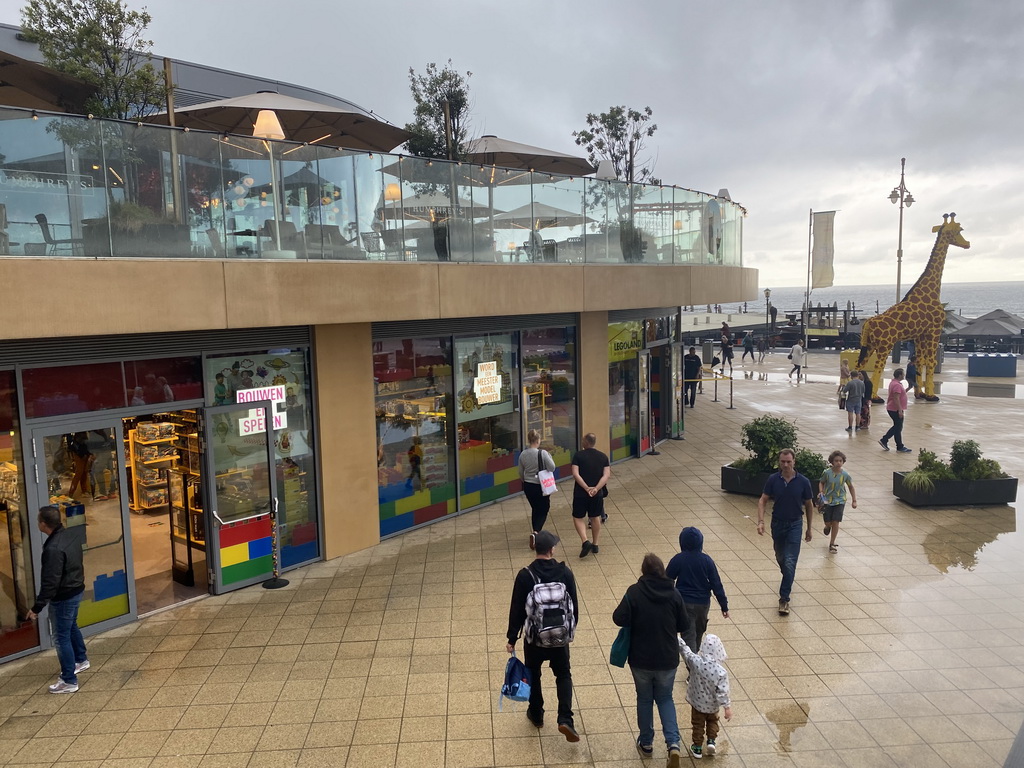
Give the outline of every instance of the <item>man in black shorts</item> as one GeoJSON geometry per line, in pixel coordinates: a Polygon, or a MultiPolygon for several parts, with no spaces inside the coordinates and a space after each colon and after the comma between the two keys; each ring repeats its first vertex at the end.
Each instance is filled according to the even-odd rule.
{"type": "Polygon", "coordinates": [[[598,543],[601,527],[605,489],[610,476],[610,463],[607,455],[596,449],[596,434],[588,433],[583,438],[583,448],[574,455],[572,461],[572,473],[575,481],[572,512],[575,527],[582,541],[581,559],[591,552],[597,554],[599,550],[598,543]],[[591,525],[593,542],[588,540],[586,520],[588,517],[591,525]]]}

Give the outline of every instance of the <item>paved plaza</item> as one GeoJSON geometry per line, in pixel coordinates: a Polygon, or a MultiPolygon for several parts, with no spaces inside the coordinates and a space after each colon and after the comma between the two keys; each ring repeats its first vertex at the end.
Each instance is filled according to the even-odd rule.
{"type": "MultiPolygon", "coordinates": [[[[732,619],[713,609],[710,631],[721,635],[729,656],[734,716],[719,735],[719,755],[701,761],[725,768],[904,766],[998,768],[1008,759],[1024,718],[1024,545],[1017,506],[965,509],[912,509],[891,496],[892,470],[913,467],[920,446],[946,454],[953,439],[971,437],[1012,475],[1024,476],[1024,378],[973,382],[969,397],[965,360],[947,360],[940,404],[911,403],[904,438],[915,454],[884,453],[876,442],[890,424],[881,405],[868,432],[849,436],[834,397],[838,356],[812,352],[808,382],[790,382],[785,352],[778,351],[762,365],[737,365],[733,410],[723,383],[716,404],[709,385],[686,416],[686,439],[660,446],[661,454],[615,465],[600,553],[581,560],[568,509],[568,484],[554,497],[550,525],[564,541],[555,554],[575,571],[581,597],[580,624],[571,652],[580,743],[570,744],[555,730],[553,678],[544,670],[550,717],[539,732],[525,718],[525,705],[498,707],[510,593],[515,572],[530,561],[527,502],[520,497],[397,537],[365,551],[288,573],[289,587],[275,591],[254,588],[193,602],[88,640],[92,669],[80,675],[80,692],[59,697],[45,692],[58,671],[52,651],[0,667],[0,765],[176,767],[399,766],[663,766],[667,753],[657,734],[654,760],[641,760],[635,749],[635,695],[630,671],[607,664],[615,630],[610,615],[649,550],[666,560],[677,551],[680,527],[698,525],[723,575],[732,619]],[[740,425],[766,412],[796,420],[801,445],[823,453],[843,449],[858,492],[858,510],[848,509],[834,556],[819,525],[801,554],[789,617],[777,615],[779,573],[768,536],[756,536],[756,498],[726,495],[719,489],[719,467],[740,456],[740,425]]],[[[682,735],[687,742],[689,715],[682,679],[675,685],[682,735]]]]}

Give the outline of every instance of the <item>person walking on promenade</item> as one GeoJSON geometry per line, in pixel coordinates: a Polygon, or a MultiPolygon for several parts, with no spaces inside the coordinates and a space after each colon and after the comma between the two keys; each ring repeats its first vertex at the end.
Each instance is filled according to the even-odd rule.
{"type": "Polygon", "coordinates": [[[605,489],[610,476],[610,463],[607,455],[595,448],[597,438],[594,433],[587,433],[583,438],[583,449],[574,454],[572,461],[572,472],[575,482],[572,509],[573,522],[582,543],[580,559],[591,553],[599,554],[599,539],[604,513],[604,497],[607,493],[605,489]],[[592,542],[587,537],[587,524],[588,518],[592,533],[592,542]]]}
{"type": "Polygon", "coordinates": [[[859,429],[859,421],[864,393],[864,384],[860,379],[859,371],[852,371],[848,380],[842,391],[841,398],[845,398],[845,409],[848,419],[847,432],[853,432],[859,429]]]}
{"type": "Polygon", "coordinates": [[[520,570],[515,579],[510,605],[506,651],[513,655],[520,632],[524,632],[524,663],[530,673],[530,696],[526,716],[537,729],[544,726],[544,702],[541,683],[541,666],[547,660],[555,678],[558,706],[558,729],[570,743],[581,740],[575,728],[572,707],[573,690],[570,663],[570,646],[579,619],[577,587],[573,573],[565,564],[554,559],[554,550],[560,539],[549,531],[539,531],[536,537],[535,546],[536,558],[530,565],[520,570]]]}
{"type": "Polygon", "coordinates": [[[703,364],[701,357],[696,354],[695,347],[691,346],[687,354],[683,357],[684,369],[684,404],[687,404],[690,408],[694,407],[698,386],[702,377],[703,364]]]}
{"type": "Polygon", "coordinates": [[[839,381],[837,392],[841,394],[846,384],[850,379],[851,370],[847,359],[841,359],[839,381]]]}
{"type": "Polygon", "coordinates": [[[752,362],[754,362],[754,339],[751,332],[747,331],[743,338],[743,347],[744,351],[741,359],[741,363],[745,363],[745,359],[748,353],[751,357],[752,362]]]}
{"type": "Polygon", "coordinates": [[[79,690],[77,674],[90,668],[86,646],[77,622],[80,603],[85,589],[82,538],[69,532],[62,524],[60,510],[55,506],[44,506],[38,512],[38,528],[46,536],[41,557],[40,590],[27,618],[33,621],[49,603],[51,636],[60,666],[60,677],[48,689],[51,694],[75,693],[79,690]]]}
{"type": "Polygon", "coordinates": [[[904,370],[900,367],[893,372],[893,378],[889,383],[886,409],[893,425],[879,441],[883,450],[889,451],[888,441],[891,437],[895,442],[898,453],[911,453],[911,449],[903,444],[902,433],[907,405],[907,399],[906,390],[902,382],[904,378],[904,370]]]}
{"type": "Polygon", "coordinates": [[[668,577],[674,580],[676,588],[681,595],[690,625],[683,638],[693,651],[699,649],[702,638],[707,629],[711,595],[715,596],[724,618],[729,619],[728,601],[714,560],[702,550],[704,538],[699,528],[689,526],[682,529],[679,538],[681,552],[671,558],[666,571],[668,577]]]}
{"type": "Polygon", "coordinates": [[[630,628],[630,644],[627,658],[636,688],[636,708],[639,733],[635,746],[642,758],[653,755],[654,727],[653,707],[656,703],[669,756],[668,767],[677,768],[680,760],[680,737],[673,695],[674,682],[679,662],[678,642],[680,634],[685,633],[689,624],[681,597],[666,574],[663,562],[656,554],[648,553],[642,561],[640,579],[628,588],[611,618],[617,626],[630,628]]]}
{"type": "Polygon", "coordinates": [[[552,458],[548,452],[540,449],[541,434],[535,429],[530,429],[527,434],[528,447],[519,454],[518,469],[524,493],[531,507],[531,522],[530,549],[534,548],[536,534],[542,530],[550,511],[550,496],[544,495],[538,475],[541,470],[554,472],[556,468],[552,458]]]}
{"type": "Polygon", "coordinates": [[[861,381],[864,386],[864,394],[859,421],[859,429],[866,430],[870,427],[871,417],[872,387],[871,380],[866,371],[859,371],[861,381]]]}
{"type": "Polygon", "coordinates": [[[824,522],[824,534],[830,536],[829,552],[833,554],[838,552],[836,541],[846,502],[848,488],[852,507],[857,508],[856,493],[851,476],[843,468],[847,458],[843,451],[832,451],[828,458],[830,467],[826,469],[819,480],[819,492],[822,503],[822,511],[824,522]]]}
{"type": "Polygon", "coordinates": [[[763,536],[765,528],[764,520],[768,502],[774,501],[772,512],[771,533],[775,555],[782,577],[780,586],[778,611],[781,616],[789,615],[791,594],[799,556],[804,522],[802,518],[806,516],[806,531],[803,539],[809,543],[812,539],[813,513],[813,495],[810,480],[795,471],[795,452],[790,447],[780,450],[778,462],[780,470],[770,476],[758,501],[757,520],[757,533],[763,536]]]}
{"type": "Polygon", "coordinates": [[[720,375],[724,376],[724,369],[727,362],[730,369],[730,376],[733,376],[733,363],[734,357],[732,341],[729,333],[723,333],[720,339],[721,351],[721,360],[720,375]]]}
{"type": "Polygon", "coordinates": [[[768,343],[766,337],[758,337],[757,341],[758,363],[763,363],[768,349],[768,343]]]}
{"type": "Polygon", "coordinates": [[[794,365],[788,375],[792,378],[794,371],[797,375],[797,379],[799,380],[802,368],[805,363],[805,358],[806,352],[800,339],[797,339],[788,356],[794,365]]]}
{"type": "Polygon", "coordinates": [[[717,739],[719,731],[718,709],[724,707],[723,715],[726,722],[732,718],[728,672],[721,663],[728,657],[718,635],[710,634],[704,637],[699,654],[694,652],[681,640],[678,645],[680,654],[684,658],[689,674],[686,697],[691,706],[692,743],[690,749],[691,757],[701,759],[703,755],[714,756],[717,752],[717,739]],[[706,747],[704,743],[705,731],[707,735],[706,747]]]}

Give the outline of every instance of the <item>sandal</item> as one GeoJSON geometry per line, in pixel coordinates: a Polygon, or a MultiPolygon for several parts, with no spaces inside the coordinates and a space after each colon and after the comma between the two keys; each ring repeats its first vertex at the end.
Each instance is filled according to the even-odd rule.
{"type": "Polygon", "coordinates": [[[838,552],[838,546],[836,545],[830,545],[829,548],[829,552],[833,554],[839,553],[838,552]]]}

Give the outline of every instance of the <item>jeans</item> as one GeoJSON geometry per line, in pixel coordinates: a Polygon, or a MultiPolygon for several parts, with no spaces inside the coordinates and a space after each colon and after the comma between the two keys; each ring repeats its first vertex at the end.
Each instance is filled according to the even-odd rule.
{"type": "Polygon", "coordinates": [[[773,517],[771,523],[771,531],[776,559],[780,568],[782,579],[779,592],[780,600],[789,601],[794,580],[803,532],[803,517],[790,521],[781,521],[773,517]]]}
{"type": "Polygon", "coordinates": [[[695,398],[697,393],[698,381],[687,381],[684,385],[684,403],[692,407],[695,405],[695,398]]]}
{"type": "Polygon", "coordinates": [[[537,532],[541,531],[547,519],[550,508],[550,496],[544,496],[542,486],[538,483],[532,483],[524,481],[522,485],[524,493],[531,507],[531,517],[532,531],[537,532]]]}
{"type": "Polygon", "coordinates": [[[87,653],[83,637],[77,625],[79,607],[83,597],[83,592],[67,600],[51,602],[49,615],[51,635],[61,669],[60,677],[66,684],[77,685],[77,677],[75,673],[75,664],[87,661],[87,653]]]}
{"type": "Polygon", "coordinates": [[[553,648],[543,648],[524,642],[524,663],[531,675],[531,686],[528,710],[535,720],[543,720],[544,704],[541,681],[541,667],[544,661],[548,661],[555,677],[558,705],[558,723],[573,725],[572,696],[572,682],[570,666],[569,646],[553,648]]]}
{"type": "Polygon", "coordinates": [[[902,432],[904,421],[904,417],[900,416],[899,411],[894,411],[888,410],[887,412],[893,423],[893,425],[882,438],[882,443],[887,443],[890,438],[894,438],[897,449],[905,447],[902,440],[902,432]]]}
{"type": "Polygon", "coordinates": [[[678,745],[680,741],[673,691],[676,669],[662,670],[648,670],[640,669],[630,666],[636,688],[637,702],[637,719],[640,743],[644,745],[652,745],[654,736],[653,704],[657,704],[666,745],[678,745]]]}

